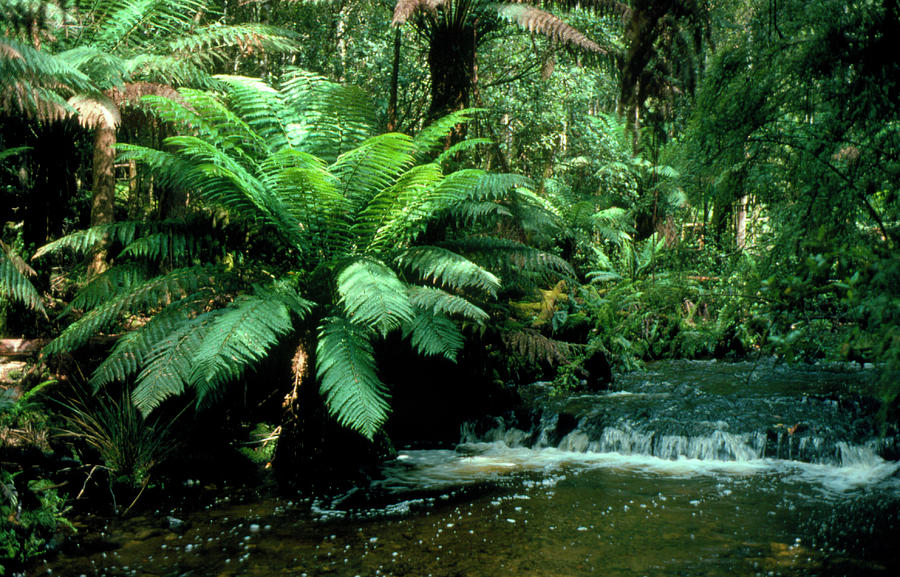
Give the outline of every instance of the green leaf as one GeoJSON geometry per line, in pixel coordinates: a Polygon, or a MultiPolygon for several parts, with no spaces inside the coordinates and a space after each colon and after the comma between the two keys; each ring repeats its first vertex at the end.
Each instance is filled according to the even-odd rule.
{"type": "Polygon", "coordinates": [[[456,361],[456,355],[462,348],[464,344],[464,339],[459,329],[454,322],[442,315],[435,314],[431,310],[417,309],[415,318],[403,327],[404,338],[409,338],[412,344],[421,355],[440,355],[452,361],[456,361]]]}
{"type": "Polygon", "coordinates": [[[358,260],[347,266],[337,277],[337,287],[345,312],[354,323],[377,331],[384,335],[412,319],[413,311],[406,292],[406,286],[391,269],[379,261],[369,260],[358,260]]]}
{"type": "Polygon", "coordinates": [[[343,425],[352,428],[371,440],[387,418],[389,409],[387,388],[378,378],[375,371],[375,362],[368,331],[340,317],[330,317],[325,319],[319,330],[319,340],[317,346],[317,375],[321,383],[320,388],[330,413],[343,425]]]}
{"type": "Polygon", "coordinates": [[[441,247],[431,246],[417,246],[403,251],[397,256],[396,261],[401,267],[407,268],[418,274],[425,281],[459,290],[478,289],[490,295],[495,296],[500,287],[500,280],[493,274],[472,261],[457,253],[441,247]]]}

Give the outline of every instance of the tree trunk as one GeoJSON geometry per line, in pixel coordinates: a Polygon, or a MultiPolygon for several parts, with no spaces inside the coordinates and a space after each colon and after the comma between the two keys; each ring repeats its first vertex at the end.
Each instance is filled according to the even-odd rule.
{"type": "Polygon", "coordinates": [[[387,113],[388,117],[387,124],[387,132],[393,132],[398,129],[397,109],[398,103],[398,94],[399,72],[401,49],[401,28],[397,27],[394,34],[393,47],[393,56],[389,92],[389,101],[387,113]]]}
{"type": "Polygon", "coordinates": [[[339,425],[327,412],[315,375],[315,337],[313,331],[308,331],[301,338],[292,361],[293,382],[283,401],[283,415],[279,437],[273,464],[279,484],[284,488],[329,493],[355,486],[365,474],[365,469],[374,466],[380,456],[376,446],[357,433],[339,425]]]}
{"type": "Polygon", "coordinates": [[[432,121],[447,114],[467,107],[474,81],[476,48],[474,28],[468,27],[458,30],[437,26],[433,31],[428,58],[431,77],[431,102],[427,120],[432,121]]]}
{"type": "Polygon", "coordinates": [[[749,197],[746,194],[741,196],[736,205],[735,214],[735,234],[736,248],[739,250],[743,250],[746,246],[747,209],[749,197]]]}
{"type": "MultiPolygon", "coordinates": [[[[93,192],[91,214],[91,227],[114,223],[115,189],[115,176],[114,169],[116,134],[115,124],[100,122],[95,129],[93,164],[93,192]]],[[[107,257],[106,242],[97,247],[92,257],[89,267],[89,275],[95,275],[104,272],[107,267],[107,257]]]]}

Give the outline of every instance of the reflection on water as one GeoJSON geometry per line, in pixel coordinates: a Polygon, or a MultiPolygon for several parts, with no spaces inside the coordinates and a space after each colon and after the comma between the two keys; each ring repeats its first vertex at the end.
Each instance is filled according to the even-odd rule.
{"type": "Polygon", "coordinates": [[[885,443],[866,429],[864,409],[854,408],[819,379],[802,372],[804,387],[792,388],[792,373],[759,372],[764,394],[728,386],[719,381],[746,381],[747,366],[716,367],[675,365],[672,371],[659,369],[627,384],[625,393],[561,400],[531,428],[501,421],[478,437],[473,432],[456,450],[406,451],[384,467],[384,477],[372,486],[327,500],[295,503],[275,498],[242,504],[224,503],[191,515],[186,528],[169,529],[161,512],[155,517],[127,520],[112,528],[116,549],[55,560],[36,570],[68,575],[429,576],[438,577],[559,576],[894,575],[900,567],[900,479],[898,463],[884,456],[885,443]],[[799,452],[808,460],[789,459],[767,450],[783,427],[796,449],[800,435],[820,447],[799,452]],[[827,408],[836,398],[847,425],[827,408]],[[686,389],[684,385],[705,377],[704,386],[686,389]],[[777,387],[767,378],[789,380],[788,386],[777,387]],[[726,405],[741,414],[732,415],[720,409],[726,405]],[[618,451],[606,450],[614,436],[618,451]]]}

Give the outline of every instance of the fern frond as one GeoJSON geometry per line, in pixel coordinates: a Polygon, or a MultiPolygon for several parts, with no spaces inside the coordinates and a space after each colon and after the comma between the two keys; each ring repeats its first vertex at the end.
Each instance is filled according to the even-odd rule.
{"type": "Polygon", "coordinates": [[[416,12],[423,11],[434,12],[437,8],[446,4],[446,0],[398,0],[395,6],[392,21],[393,26],[400,26],[406,23],[416,12]]]}
{"type": "Polygon", "coordinates": [[[403,251],[394,259],[398,265],[415,273],[423,280],[441,286],[449,287],[457,290],[478,289],[494,297],[500,286],[500,280],[493,274],[467,258],[453,251],[438,246],[416,246],[403,251]]]}
{"type": "Polygon", "coordinates": [[[220,310],[200,315],[181,324],[157,343],[148,355],[146,362],[137,378],[131,399],[135,405],[145,416],[162,403],[166,398],[183,394],[192,374],[192,361],[197,350],[201,348],[203,338],[209,330],[210,325],[220,313],[220,310]]]}
{"type": "Polygon", "coordinates": [[[105,359],[100,363],[91,376],[91,384],[96,390],[112,382],[123,382],[131,376],[137,373],[144,364],[147,358],[160,341],[179,329],[180,325],[189,321],[205,311],[214,297],[214,289],[210,287],[202,287],[199,291],[174,302],[153,316],[141,326],[125,334],[120,338],[105,359]]]}
{"type": "Polygon", "coordinates": [[[122,293],[140,285],[147,280],[146,270],[140,266],[130,263],[114,267],[94,277],[78,291],[60,315],[63,316],[74,310],[92,309],[122,293]]]}
{"type": "Polygon", "coordinates": [[[133,241],[137,232],[143,223],[136,221],[123,221],[114,223],[95,226],[84,230],[77,231],[40,247],[31,259],[36,259],[48,254],[52,254],[67,250],[80,254],[84,254],[93,250],[97,244],[105,240],[117,241],[126,245],[133,241]]]}
{"type": "Polygon", "coordinates": [[[487,321],[489,316],[485,311],[465,298],[434,287],[412,286],[408,290],[410,302],[415,308],[429,311],[436,315],[451,316],[460,316],[479,323],[487,321]]]}
{"type": "Polygon", "coordinates": [[[430,215],[428,209],[432,199],[429,193],[441,180],[443,176],[439,166],[435,164],[416,165],[400,176],[394,184],[376,194],[359,214],[351,230],[351,234],[370,251],[405,245],[425,228],[413,225],[417,220],[426,220],[430,215]]]}
{"type": "Polygon", "coordinates": [[[376,376],[372,345],[369,340],[369,333],[362,328],[339,317],[330,317],[325,319],[319,330],[319,338],[317,346],[317,376],[320,382],[320,388],[330,412],[341,424],[357,431],[371,440],[387,418],[389,409],[387,388],[376,376]]]}
{"type": "Polygon", "coordinates": [[[263,358],[269,349],[278,342],[279,338],[293,329],[290,311],[283,302],[259,296],[242,296],[233,302],[210,323],[197,350],[190,354],[191,369],[189,382],[196,389],[199,402],[224,384],[239,377],[247,367],[263,358]]]}
{"type": "Polygon", "coordinates": [[[435,313],[431,310],[417,309],[414,318],[403,326],[404,338],[409,338],[411,343],[421,355],[439,355],[456,362],[457,353],[463,348],[464,342],[463,336],[456,324],[445,316],[435,313]]]}
{"type": "Polygon", "coordinates": [[[431,155],[443,150],[447,143],[448,135],[460,124],[467,123],[481,109],[465,109],[455,111],[435,120],[416,134],[414,140],[417,160],[427,161],[431,155]]]}
{"type": "Polygon", "coordinates": [[[503,342],[508,350],[532,362],[546,361],[551,364],[560,364],[568,361],[571,351],[571,345],[565,342],[551,339],[532,329],[515,330],[503,335],[503,342]]]}
{"type": "Polygon", "coordinates": [[[368,94],[356,87],[342,85],[298,68],[288,68],[281,78],[280,91],[286,103],[294,112],[296,120],[292,131],[291,146],[313,154],[332,163],[343,153],[359,145],[373,134],[376,125],[375,108],[368,94]]]}
{"type": "Polygon", "coordinates": [[[412,319],[413,310],[405,291],[405,285],[392,270],[379,261],[371,260],[357,260],[343,269],[337,278],[337,288],[344,309],[348,316],[354,323],[377,331],[384,335],[412,319]]]}
{"type": "Polygon", "coordinates": [[[568,262],[557,256],[513,240],[482,236],[457,239],[444,244],[455,252],[470,255],[473,260],[492,270],[502,270],[511,277],[523,275],[532,275],[543,281],[560,276],[574,278],[576,273],[568,262]]]}
{"type": "Polygon", "coordinates": [[[36,276],[36,272],[7,245],[0,241],[0,297],[8,298],[20,302],[30,309],[40,312],[46,316],[46,311],[40,294],[28,278],[36,276]]]}
{"type": "Polygon", "coordinates": [[[469,151],[480,146],[493,144],[492,140],[485,138],[476,138],[472,137],[460,141],[453,144],[437,156],[434,162],[442,166],[447,162],[456,157],[463,152],[469,151]]]}
{"type": "Polygon", "coordinates": [[[92,336],[112,326],[124,313],[148,308],[180,298],[194,291],[202,284],[211,284],[222,270],[217,267],[207,265],[177,269],[167,274],[159,276],[139,285],[132,290],[121,294],[93,309],[68,327],[43,349],[43,354],[50,355],[74,350],[80,347],[92,336]]]}
{"type": "Polygon", "coordinates": [[[388,187],[405,171],[413,166],[412,150],[412,137],[397,133],[387,133],[370,138],[359,146],[341,155],[328,169],[341,181],[344,196],[350,203],[352,214],[360,212],[376,194],[388,187]]]}
{"type": "Polygon", "coordinates": [[[552,14],[529,4],[516,3],[508,4],[492,4],[498,13],[522,27],[532,32],[538,32],[558,42],[574,45],[595,52],[606,53],[603,48],[576,29],[552,14]]]}

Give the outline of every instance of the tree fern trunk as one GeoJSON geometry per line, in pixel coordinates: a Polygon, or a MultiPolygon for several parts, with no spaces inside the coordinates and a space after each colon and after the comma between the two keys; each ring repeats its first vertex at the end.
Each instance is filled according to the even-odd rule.
{"type": "Polygon", "coordinates": [[[475,68],[475,28],[468,27],[458,30],[447,27],[436,27],[433,31],[429,51],[428,59],[431,76],[431,102],[427,120],[433,120],[453,111],[467,107],[474,80],[475,68]]]}
{"type": "Polygon", "coordinates": [[[376,446],[357,433],[339,425],[328,413],[321,395],[316,377],[316,339],[313,330],[302,335],[292,361],[293,383],[284,398],[281,428],[273,464],[278,482],[283,488],[329,492],[344,489],[358,483],[364,469],[375,464],[378,458],[376,446]]]}
{"type": "MultiPolygon", "coordinates": [[[[115,185],[114,163],[115,157],[116,131],[115,126],[101,121],[95,129],[93,164],[93,192],[91,214],[91,226],[114,223],[115,185]]],[[[103,272],[107,266],[107,254],[105,245],[97,247],[89,267],[89,274],[94,275],[103,272]]]]}

